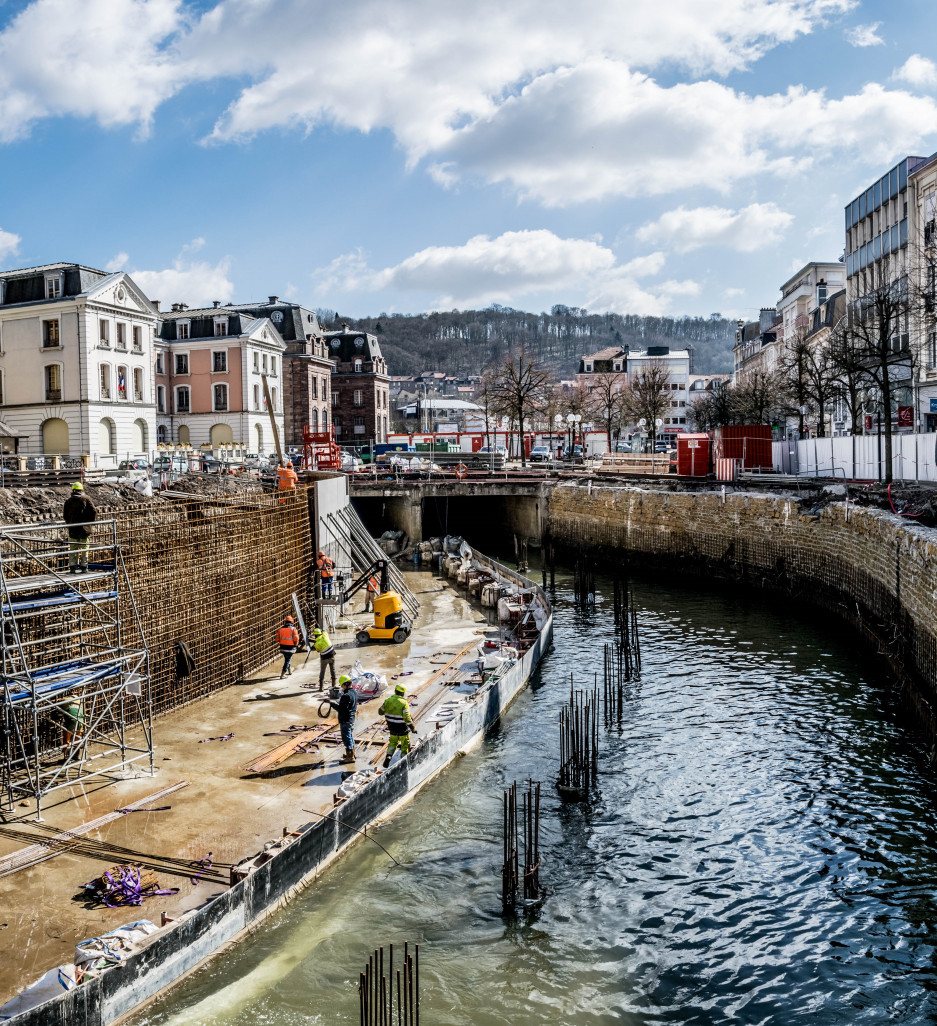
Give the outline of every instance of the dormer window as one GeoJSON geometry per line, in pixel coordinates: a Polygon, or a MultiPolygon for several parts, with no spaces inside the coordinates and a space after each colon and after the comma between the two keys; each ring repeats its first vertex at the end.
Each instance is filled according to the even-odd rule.
{"type": "Polygon", "coordinates": [[[227,317],[220,319],[215,319],[214,324],[214,337],[225,337],[228,333],[228,328],[227,317]]]}
{"type": "Polygon", "coordinates": [[[362,373],[363,363],[361,359],[354,359],[354,373],[362,373]]]}
{"type": "Polygon", "coordinates": [[[182,340],[190,338],[190,321],[186,320],[180,320],[176,322],[176,336],[177,340],[182,340]]]}
{"type": "Polygon", "coordinates": [[[56,299],[61,297],[63,289],[63,277],[61,273],[45,276],[45,297],[48,299],[56,299]]]}

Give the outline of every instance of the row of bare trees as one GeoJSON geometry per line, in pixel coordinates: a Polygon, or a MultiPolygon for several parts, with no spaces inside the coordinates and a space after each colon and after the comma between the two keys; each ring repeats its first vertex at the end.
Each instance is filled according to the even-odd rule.
{"type": "Polygon", "coordinates": [[[890,279],[878,269],[866,295],[850,305],[826,332],[811,333],[802,327],[780,342],[777,365],[772,371],[749,374],[731,387],[714,391],[695,401],[692,417],[699,428],[705,430],[728,424],[768,424],[797,419],[799,436],[803,438],[808,417],[814,422],[817,436],[825,436],[827,420],[838,404],[844,409],[854,435],[864,432],[866,416],[875,415],[882,433],[885,480],[892,481],[892,433],[897,397],[904,391],[913,389],[923,360],[934,363],[933,324],[935,274],[908,274],[890,279]]]}
{"type": "MultiPolygon", "coordinates": [[[[537,363],[525,350],[503,358],[486,372],[476,397],[485,414],[486,426],[493,419],[505,419],[516,429],[521,440],[530,425],[553,432],[557,416],[565,419],[570,414],[579,416],[581,422],[603,427],[610,451],[614,440],[627,425],[646,424],[652,443],[656,440],[657,424],[671,408],[672,391],[669,372],[662,362],[652,361],[629,377],[622,373],[601,373],[590,375],[589,388],[580,383],[573,388],[562,388],[552,380],[550,372],[537,363]]],[[[527,461],[521,442],[522,465],[527,461]]]]}

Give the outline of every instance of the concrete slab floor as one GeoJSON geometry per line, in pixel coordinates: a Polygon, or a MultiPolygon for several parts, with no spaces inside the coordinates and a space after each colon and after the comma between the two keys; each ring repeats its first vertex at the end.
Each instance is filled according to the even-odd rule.
{"type": "MultiPolygon", "coordinates": [[[[126,779],[106,779],[52,793],[44,806],[42,824],[34,822],[34,804],[0,826],[0,857],[87,822],[179,781],[188,781],[188,786],[155,804],[172,806],[170,811],[130,813],[79,839],[75,849],[28,869],[0,878],[0,1004],[55,966],[73,961],[75,943],[144,917],[160,925],[161,912],[173,917],[227,888],[230,865],[261,850],[266,842],[315,818],[302,809],[328,812],[347,765],[339,764],[342,746],[322,746],[318,752],[294,754],[277,768],[261,776],[245,774],[244,767],[288,738],[267,735],[297,724],[319,724],[318,655],[294,655],[295,673],[280,680],[280,659],[242,683],[155,721],[156,773],[132,767],[126,779]],[[149,898],[139,907],[107,908],[89,905],[81,886],[122,861],[154,867],[162,888],[179,887],[179,894],[149,898]],[[215,868],[192,882],[198,870],[191,864],[211,854],[215,868]],[[202,741],[233,732],[229,741],[202,741]]],[[[454,586],[426,572],[407,576],[423,607],[411,638],[405,644],[339,648],[335,667],[340,675],[360,657],[364,669],[390,676],[409,670],[413,674],[402,679],[410,691],[417,689],[461,649],[475,640],[488,621],[454,586]]],[[[378,720],[379,699],[360,705],[356,734],[378,720]]],[[[413,708],[414,716],[431,704],[447,689],[440,684],[428,688],[413,708]]],[[[364,768],[383,749],[359,748],[358,768],[364,768]]],[[[353,617],[363,624],[371,621],[358,605],[353,617]]]]}

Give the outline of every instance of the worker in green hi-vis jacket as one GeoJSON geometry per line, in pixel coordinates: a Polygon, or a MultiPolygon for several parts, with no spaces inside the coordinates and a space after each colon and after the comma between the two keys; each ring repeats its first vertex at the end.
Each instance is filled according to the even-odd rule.
{"type": "Polygon", "coordinates": [[[406,689],[403,684],[397,684],[394,693],[385,700],[378,711],[385,719],[390,735],[386,756],[382,767],[387,768],[391,761],[394,751],[399,747],[402,757],[410,751],[409,736],[410,732],[417,733],[417,729],[413,722],[408,703],[405,697],[406,689]]]}

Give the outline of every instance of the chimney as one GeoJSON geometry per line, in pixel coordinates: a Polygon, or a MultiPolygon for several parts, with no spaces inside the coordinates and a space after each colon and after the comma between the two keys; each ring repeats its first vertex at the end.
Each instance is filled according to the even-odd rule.
{"type": "Polygon", "coordinates": [[[221,301],[217,300],[213,300],[213,307],[218,309],[221,305],[221,301]]]}
{"type": "Polygon", "coordinates": [[[270,295],[272,296],[268,296],[268,302],[270,305],[274,305],[278,303],[278,296],[274,295],[270,295]]]}

